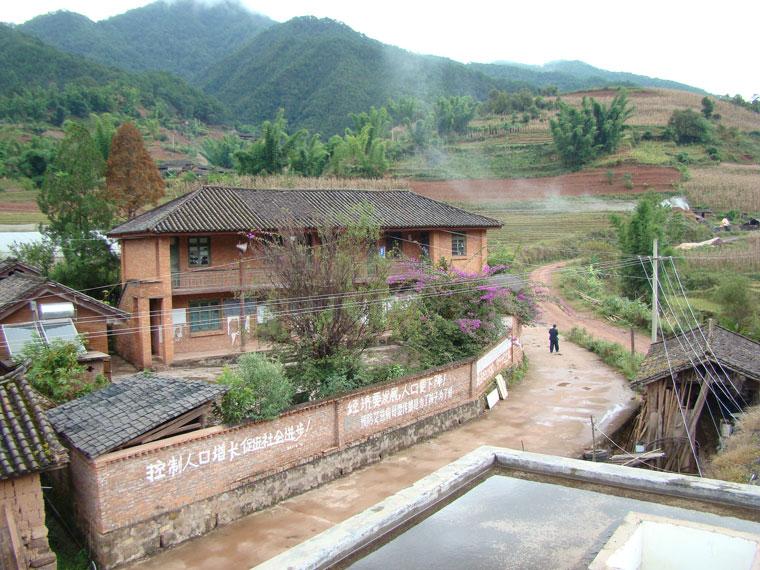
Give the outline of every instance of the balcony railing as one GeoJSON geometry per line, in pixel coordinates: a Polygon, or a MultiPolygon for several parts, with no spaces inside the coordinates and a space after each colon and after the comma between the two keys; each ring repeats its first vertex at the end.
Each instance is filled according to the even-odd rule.
{"type": "MultiPolygon", "coordinates": [[[[270,268],[266,266],[254,267],[243,265],[241,278],[241,268],[233,266],[218,268],[206,268],[190,270],[172,274],[172,290],[179,292],[215,292],[248,290],[265,288],[271,285],[270,268]]],[[[399,259],[390,261],[388,268],[388,277],[409,272],[410,265],[408,261],[399,259]]],[[[360,272],[359,281],[367,278],[367,270],[360,272]]]]}
{"type": "Polygon", "coordinates": [[[265,267],[249,267],[243,266],[242,270],[236,267],[232,268],[207,268],[193,270],[172,274],[172,290],[207,292],[212,291],[232,291],[247,290],[265,287],[269,284],[269,269],[265,267]]]}

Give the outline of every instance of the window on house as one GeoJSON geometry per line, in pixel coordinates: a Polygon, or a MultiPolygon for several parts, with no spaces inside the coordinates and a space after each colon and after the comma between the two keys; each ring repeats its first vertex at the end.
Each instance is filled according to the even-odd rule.
{"type": "Polygon", "coordinates": [[[190,237],[188,240],[188,262],[189,266],[206,266],[210,265],[210,237],[190,237]]]}
{"type": "Polygon", "coordinates": [[[221,328],[221,306],[219,300],[200,300],[189,302],[190,324],[190,332],[198,332],[218,330],[221,328]]]}
{"type": "Polygon", "coordinates": [[[466,234],[457,234],[452,236],[452,256],[467,256],[466,247],[466,234]]]}
{"type": "Polygon", "coordinates": [[[386,255],[393,257],[397,257],[401,254],[403,245],[401,233],[397,232],[391,232],[386,235],[386,255]]]}
{"type": "Polygon", "coordinates": [[[421,250],[421,254],[424,260],[429,260],[430,256],[430,237],[428,232],[423,232],[418,234],[417,241],[421,250]]]}
{"type": "Polygon", "coordinates": [[[78,352],[85,352],[85,348],[80,339],[77,329],[71,319],[60,319],[56,320],[44,320],[29,324],[11,325],[2,325],[2,329],[10,355],[15,356],[21,353],[26,345],[31,342],[49,344],[56,339],[76,344],[78,352]]]}

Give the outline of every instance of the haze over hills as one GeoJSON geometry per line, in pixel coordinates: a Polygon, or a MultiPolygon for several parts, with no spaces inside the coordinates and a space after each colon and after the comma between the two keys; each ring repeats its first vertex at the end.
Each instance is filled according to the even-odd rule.
{"type": "Polygon", "coordinates": [[[348,113],[362,111],[385,104],[388,99],[411,95],[430,100],[440,95],[470,95],[480,99],[485,98],[491,89],[500,87],[500,83],[462,64],[444,58],[418,55],[371,39],[336,21],[311,17],[300,17],[268,29],[257,36],[248,45],[224,59],[216,68],[209,71],[205,89],[230,106],[234,114],[246,120],[255,121],[273,116],[279,107],[285,108],[290,123],[331,134],[340,131],[349,124],[348,113]]]}
{"type": "Polygon", "coordinates": [[[527,83],[544,86],[554,85],[561,91],[567,91],[587,89],[590,82],[598,87],[607,84],[682,90],[703,94],[707,92],[699,88],[677,82],[624,72],[614,72],[598,68],[581,61],[560,60],[547,63],[543,65],[532,65],[506,61],[498,61],[491,64],[472,64],[490,76],[501,78],[519,78],[527,83]]]}
{"type": "Polygon", "coordinates": [[[61,11],[39,16],[21,25],[18,29],[64,51],[85,56],[101,63],[135,71],[156,70],[168,71],[190,80],[196,79],[222,58],[250,41],[262,30],[276,24],[272,19],[249,11],[236,2],[226,1],[212,4],[190,0],[179,0],[170,3],[156,2],[98,22],[93,22],[86,17],[72,12],[61,11]]]}
{"type": "Polygon", "coordinates": [[[514,91],[523,88],[536,89],[554,86],[561,91],[579,90],[620,84],[643,87],[662,87],[703,92],[683,84],[626,73],[608,72],[580,62],[553,62],[540,67],[508,63],[465,64],[441,57],[420,55],[376,41],[335,20],[301,17],[279,24],[230,0],[210,5],[196,0],[160,1],[99,22],[71,12],[58,12],[36,17],[17,28],[63,51],[86,56],[106,65],[132,71],[160,70],[180,75],[229,106],[231,119],[252,124],[273,118],[278,108],[284,108],[291,127],[305,127],[328,136],[351,125],[349,114],[386,104],[389,98],[411,95],[430,101],[441,95],[470,95],[483,101],[492,89],[514,91]]]}

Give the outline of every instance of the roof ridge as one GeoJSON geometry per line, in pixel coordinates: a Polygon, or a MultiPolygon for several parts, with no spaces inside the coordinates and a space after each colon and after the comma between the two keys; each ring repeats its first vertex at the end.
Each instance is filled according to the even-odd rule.
{"type": "Polygon", "coordinates": [[[168,208],[158,216],[152,225],[154,228],[162,222],[178,208],[183,206],[208,186],[203,185],[198,188],[179,197],[163,205],[167,205],[172,202],[176,201],[172,208],[168,208]]]}
{"type": "Polygon", "coordinates": [[[248,188],[240,186],[208,185],[204,185],[203,188],[218,190],[238,190],[264,192],[342,192],[367,192],[371,193],[392,192],[399,192],[412,193],[416,195],[421,196],[410,189],[405,188],[385,189],[340,188],[248,188]]]}

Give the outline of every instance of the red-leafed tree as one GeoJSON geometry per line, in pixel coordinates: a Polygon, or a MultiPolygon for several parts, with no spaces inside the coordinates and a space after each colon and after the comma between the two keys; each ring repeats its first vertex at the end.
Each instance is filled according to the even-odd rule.
{"type": "Polygon", "coordinates": [[[141,134],[132,123],[124,123],[117,131],[113,138],[107,164],[106,179],[107,196],[112,201],[118,216],[128,219],[132,217],[144,206],[157,203],[164,194],[164,182],[153,160],[145,148],[141,134]]]}

